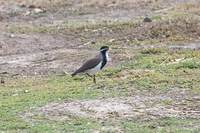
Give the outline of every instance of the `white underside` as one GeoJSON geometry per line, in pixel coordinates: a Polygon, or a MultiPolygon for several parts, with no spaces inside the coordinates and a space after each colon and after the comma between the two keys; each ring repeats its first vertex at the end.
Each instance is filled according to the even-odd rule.
{"type": "Polygon", "coordinates": [[[106,57],[108,62],[112,61],[112,60],[109,56],[107,51],[106,53],[106,57]]]}
{"type": "MultiPolygon", "coordinates": [[[[101,70],[102,62],[102,60],[97,66],[92,69],[86,71],[86,73],[90,74],[94,74],[100,71],[101,70]]],[[[106,58],[109,62],[109,57],[107,51],[106,54],[106,58]]]]}
{"type": "Polygon", "coordinates": [[[90,74],[94,74],[101,70],[102,62],[102,60],[97,66],[92,69],[86,71],[86,73],[90,74]]]}

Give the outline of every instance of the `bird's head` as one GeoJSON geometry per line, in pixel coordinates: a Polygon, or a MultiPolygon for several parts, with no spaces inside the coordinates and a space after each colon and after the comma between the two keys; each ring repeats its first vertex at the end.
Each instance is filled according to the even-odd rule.
{"type": "Polygon", "coordinates": [[[109,47],[107,46],[103,46],[100,48],[100,52],[103,58],[105,57],[105,60],[109,60],[108,53],[107,53],[109,49],[109,47]]]}
{"type": "Polygon", "coordinates": [[[109,50],[109,47],[107,46],[102,46],[100,49],[101,52],[105,52],[109,50]]]}

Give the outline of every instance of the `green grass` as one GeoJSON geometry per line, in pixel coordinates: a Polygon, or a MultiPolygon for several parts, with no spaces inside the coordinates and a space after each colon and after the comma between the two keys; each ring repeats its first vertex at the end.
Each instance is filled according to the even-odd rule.
{"type": "Polygon", "coordinates": [[[130,133],[139,133],[137,132],[144,133],[164,133],[168,132],[173,133],[195,133],[199,132],[199,129],[195,129],[191,127],[198,124],[198,120],[186,119],[170,118],[166,118],[164,119],[160,119],[143,122],[139,122],[127,121],[123,122],[123,124],[122,124],[125,129],[125,132],[130,133]]]}
{"type": "Polygon", "coordinates": [[[46,104],[48,102],[61,100],[65,99],[88,99],[93,98],[101,94],[100,92],[87,88],[85,87],[91,86],[89,82],[82,82],[78,84],[76,80],[74,81],[71,77],[67,76],[63,77],[55,77],[53,76],[47,79],[35,79],[31,78],[25,79],[20,79],[9,81],[9,85],[1,86],[1,108],[0,115],[1,113],[0,126],[0,130],[4,131],[5,130],[29,130],[35,132],[50,131],[54,132],[56,126],[58,128],[63,128],[64,131],[67,126],[72,129],[79,130],[83,130],[81,129],[88,130],[87,125],[91,127],[96,123],[92,122],[88,125],[89,120],[80,118],[71,121],[66,123],[57,123],[48,122],[50,123],[43,122],[39,122],[31,126],[30,123],[27,123],[20,118],[19,119],[18,113],[24,110],[32,108],[46,104]],[[75,128],[73,128],[73,123],[75,126],[77,122],[81,124],[75,128]]]}
{"type": "MultiPolygon", "coordinates": [[[[53,75],[48,77],[34,77],[18,78],[14,79],[8,78],[5,85],[0,85],[0,118],[0,131],[15,132],[92,132],[97,130],[100,131],[105,132],[103,129],[104,125],[96,120],[87,118],[77,117],[72,118],[68,121],[55,121],[47,119],[43,116],[34,116],[33,121],[32,122],[26,121],[19,116],[20,113],[27,110],[33,110],[50,102],[57,102],[65,100],[86,99],[97,99],[101,97],[109,98],[110,97],[121,97],[134,96],[137,89],[142,93],[142,92],[147,90],[151,92],[167,92],[168,89],[176,87],[180,89],[189,89],[193,93],[199,92],[200,88],[200,60],[199,51],[185,50],[174,51],[166,49],[152,49],[147,49],[139,51],[133,58],[132,60],[119,65],[114,68],[109,68],[97,76],[98,85],[94,85],[89,77],[79,76],[72,79],[70,75],[62,76],[57,76],[53,75]],[[184,60],[177,62],[175,61],[180,58],[184,60]]],[[[128,132],[197,132],[198,128],[194,126],[192,127],[194,120],[190,119],[185,119],[171,118],[167,119],[159,118],[161,119],[150,121],[126,121],[122,119],[114,124],[120,125],[121,130],[128,132]],[[186,124],[191,124],[191,127],[186,124]]],[[[160,104],[165,105],[170,104],[175,101],[160,101],[160,104]]],[[[108,121],[108,125],[113,123],[108,121]]]]}

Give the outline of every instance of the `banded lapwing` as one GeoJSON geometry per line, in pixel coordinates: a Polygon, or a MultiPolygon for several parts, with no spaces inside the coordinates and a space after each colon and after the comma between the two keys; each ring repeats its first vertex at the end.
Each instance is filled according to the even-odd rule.
{"type": "Polygon", "coordinates": [[[76,76],[75,75],[80,73],[84,73],[91,77],[93,77],[93,82],[96,83],[96,80],[95,75],[98,71],[102,70],[107,63],[108,59],[108,53],[109,47],[107,46],[102,46],[100,49],[100,50],[99,54],[95,57],[91,59],[90,59],[87,61],[78,69],[72,74],[72,76],[76,76]]]}

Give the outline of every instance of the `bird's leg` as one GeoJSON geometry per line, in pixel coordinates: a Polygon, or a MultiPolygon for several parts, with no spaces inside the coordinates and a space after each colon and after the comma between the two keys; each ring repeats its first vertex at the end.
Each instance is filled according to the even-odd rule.
{"type": "Polygon", "coordinates": [[[93,81],[96,85],[96,79],[94,74],[93,77],[93,81]]]}

